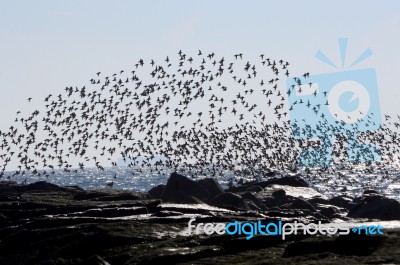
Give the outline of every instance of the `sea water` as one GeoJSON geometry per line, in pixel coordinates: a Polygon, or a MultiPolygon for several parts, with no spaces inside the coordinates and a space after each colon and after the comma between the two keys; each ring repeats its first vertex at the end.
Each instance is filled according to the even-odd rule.
{"type": "MultiPolygon", "coordinates": [[[[301,168],[295,173],[284,171],[277,171],[277,176],[290,174],[291,175],[300,174],[314,189],[328,197],[344,194],[348,195],[352,197],[359,196],[367,189],[373,189],[388,197],[400,200],[400,168],[397,166],[380,166],[366,172],[365,167],[350,167],[335,166],[327,170],[315,169],[307,169],[301,168]]],[[[158,171],[146,168],[110,167],[103,170],[95,168],[85,168],[84,170],[66,172],[62,170],[55,170],[54,174],[37,176],[28,174],[12,176],[14,172],[6,172],[0,180],[9,180],[6,176],[10,176],[11,181],[31,183],[39,181],[46,181],[57,185],[64,186],[77,185],[84,189],[93,189],[110,188],[107,183],[113,182],[112,189],[143,191],[147,191],[156,186],[162,184],[166,184],[169,176],[173,171],[169,169],[158,171]]],[[[227,172],[219,176],[213,176],[221,184],[223,188],[227,188],[230,183],[235,185],[241,178],[243,182],[248,182],[255,181],[254,176],[236,177],[231,172],[227,172]]],[[[185,175],[194,180],[207,177],[194,174],[187,174],[178,171],[178,173],[185,175]]],[[[262,177],[257,180],[268,180],[268,177],[262,177]]]]}

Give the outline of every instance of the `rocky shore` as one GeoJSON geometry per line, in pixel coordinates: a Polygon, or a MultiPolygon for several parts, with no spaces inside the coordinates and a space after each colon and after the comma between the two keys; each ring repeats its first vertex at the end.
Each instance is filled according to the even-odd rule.
{"type": "Polygon", "coordinates": [[[385,197],[373,190],[367,190],[361,197],[353,198],[346,195],[329,198],[310,187],[300,176],[292,175],[271,178],[266,181],[249,183],[225,190],[213,179],[203,179],[195,181],[175,173],[170,176],[166,185],[160,185],[145,193],[110,189],[84,190],[76,186],[61,187],[45,182],[38,182],[26,185],[9,182],[0,182],[0,264],[182,264],[370,264],[400,264],[400,229],[384,229],[383,235],[368,235],[351,233],[347,235],[290,235],[284,240],[278,236],[256,235],[248,241],[244,235],[188,234],[188,221],[194,217],[197,222],[227,223],[232,221],[265,222],[309,222],[336,223],[344,222],[361,223],[369,221],[379,222],[400,221],[400,202],[385,197]]]}

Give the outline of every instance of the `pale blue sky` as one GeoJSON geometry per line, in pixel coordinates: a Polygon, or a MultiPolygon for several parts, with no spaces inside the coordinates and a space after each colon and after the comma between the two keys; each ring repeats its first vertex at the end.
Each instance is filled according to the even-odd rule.
{"type": "Polygon", "coordinates": [[[354,59],[369,46],[375,54],[357,67],[375,67],[383,113],[398,113],[400,64],[400,1],[277,1],[104,1],[100,0],[90,1],[79,0],[73,1],[0,1],[0,96],[0,129],[7,129],[12,123],[18,110],[28,111],[41,106],[44,97],[50,93],[59,95],[66,86],[84,86],[97,71],[110,74],[123,69],[131,69],[140,58],[164,59],[167,55],[176,54],[179,49],[196,54],[198,48],[206,52],[213,51],[221,56],[230,56],[239,52],[256,57],[262,53],[274,58],[289,60],[294,74],[301,74],[308,71],[315,74],[337,71],[313,58],[319,48],[336,62],[340,61],[337,39],[341,37],[349,38],[349,60],[354,59]],[[27,105],[27,97],[33,97],[32,103],[27,105]]]}

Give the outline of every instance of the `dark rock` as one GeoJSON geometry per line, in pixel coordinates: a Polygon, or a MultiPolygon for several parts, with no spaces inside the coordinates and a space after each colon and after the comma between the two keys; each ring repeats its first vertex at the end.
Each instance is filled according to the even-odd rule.
{"type": "Polygon", "coordinates": [[[33,191],[66,191],[67,189],[51,183],[49,183],[45,181],[39,181],[34,183],[26,185],[22,185],[17,188],[20,192],[33,191]]]}
{"type": "Polygon", "coordinates": [[[135,260],[128,260],[126,264],[142,264],[140,265],[149,264],[178,264],[187,263],[192,264],[188,261],[195,261],[203,258],[212,257],[224,253],[224,249],[220,247],[216,246],[193,246],[189,248],[184,248],[182,247],[178,248],[174,248],[168,247],[157,249],[152,255],[148,255],[144,257],[138,262],[135,260]]]}
{"type": "Polygon", "coordinates": [[[77,200],[91,200],[103,197],[105,197],[109,195],[109,193],[94,190],[92,191],[86,191],[80,192],[74,195],[74,199],[77,200]]]}
{"type": "Polygon", "coordinates": [[[197,183],[201,185],[204,188],[209,191],[209,192],[212,198],[219,194],[224,192],[224,191],[221,186],[215,179],[211,178],[205,178],[197,181],[197,183]]]}
{"type": "Polygon", "coordinates": [[[95,255],[77,264],[80,265],[110,265],[110,263],[105,260],[101,257],[97,255],[95,255]]]}
{"type": "Polygon", "coordinates": [[[167,183],[161,198],[163,201],[179,203],[184,203],[187,198],[191,196],[195,197],[202,200],[206,200],[210,198],[210,192],[198,183],[194,181],[189,179],[186,177],[176,173],[172,173],[167,183]]]}
{"type": "Polygon", "coordinates": [[[84,191],[84,189],[77,185],[69,185],[64,187],[67,188],[73,191],[84,191]]]}
{"type": "Polygon", "coordinates": [[[264,209],[265,207],[264,203],[258,198],[253,194],[251,192],[247,192],[243,194],[240,196],[248,202],[249,201],[250,201],[254,204],[260,209],[264,209]]]}
{"type": "Polygon", "coordinates": [[[161,199],[162,194],[164,191],[166,185],[161,184],[159,185],[158,185],[149,190],[148,192],[151,198],[157,199],[161,199]]]}
{"type": "Polygon", "coordinates": [[[262,199],[262,201],[266,208],[269,209],[274,207],[278,207],[285,203],[285,201],[281,201],[276,199],[275,197],[271,196],[263,196],[262,199]]]}
{"type": "Polygon", "coordinates": [[[339,207],[349,209],[353,206],[352,201],[354,201],[350,198],[345,196],[340,196],[342,195],[338,196],[337,196],[330,199],[328,201],[329,204],[339,207]]]}
{"type": "Polygon", "coordinates": [[[1,182],[0,185],[0,202],[7,202],[14,201],[18,200],[19,196],[19,192],[15,189],[15,185],[17,185],[17,184],[12,182],[12,184],[8,182],[1,182]]]}
{"type": "Polygon", "coordinates": [[[263,188],[259,187],[261,186],[256,185],[252,185],[245,191],[254,192],[259,192],[263,191],[263,188]]]}
{"type": "Polygon", "coordinates": [[[215,206],[233,210],[249,210],[249,208],[247,204],[244,199],[240,196],[236,194],[228,192],[226,192],[218,195],[211,200],[211,204],[215,206]]]}
{"type": "Polygon", "coordinates": [[[17,184],[16,182],[12,181],[0,181],[0,193],[3,194],[15,193],[19,194],[19,190],[21,187],[25,187],[27,185],[17,184]]]}
{"type": "Polygon", "coordinates": [[[259,193],[256,194],[256,197],[260,199],[263,203],[266,208],[279,207],[288,202],[288,198],[287,198],[285,190],[281,189],[277,189],[277,190],[270,191],[272,190],[267,190],[263,192],[259,193]]]}
{"type": "Polygon", "coordinates": [[[256,204],[252,201],[247,199],[244,199],[245,203],[246,203],[250,210],[253,210],[258,211],[262,209],[256,204]]]}
{"type": "Polygon", "coordinates": [[[231,187],[226,190],[226,192],[235,192],[233,193],[240,192],[245,192],[252,188],[254,186],[251,184],[244,184],[239,186],[233,187],[231,187]]]}
{"type": "Polygon", "coordinates": [[[7,194],[0,194],[0,202],[7,202],[16,201],[20,198],[18,196],[7,194]]]}
{"type": "Polygon", "coordinates": [[[278,189],[278,190],[272,192],[272,196],[277,199],[279,200],[283,200],[286,196],[286,191],[282,189],[278,189]]]}
{"type": "Polygon", "coordinates": [[[174,211],[163,210],[156,212],[152,214],[152,216],[161,217],[163,217],[178,216],[182,215],[182,212],[174,211]]]}
{"type": "Polygon", "coordinates": [[[78,216],[99,217],[106,217],[110,218],[113,217],[117,217],[133,215],[142,214],[146,214],[148,213],[147,208],[143,207],[133,207],[125,208],[115,207],[113,208],[107,208],[91,209],[78,214],[76,215],[78,216]]]}
{"type": "Polygon", "coordinates": [[[255,193],[263,191],[263,188],[261,186],[254,184],[256,185],[252,185],[246,189],[246,191],[251,192],[257,192],[255,193]]]}
{"type": "Polygon", "coordinates": [[[321,204],[327,205],[331,205],[328,200],[325,199],[320,197],[314,197],[306,200],[314,206],[321,204]]]}
{"type": "Polygon", "coordinates": [[[378,194],[380,193],[375,190],[371,189],[368,189],[364,191],[363,194],[363,195],[372,194],[378,194]]]}
{"type": "Polygon", "coordinates": [[[312,211],[316,211],[315,207],[305,200],[301,198],[291,197],[289,203],[284,206],[285,208],[292,209],[306,209],[312,211]]]}
{"type": "Polygon", "coordinates": [[[80,191],[74,193],[73,197],[75,200],[79,200],[81,201],[85,200],[96,201],[127,201],[132,200],[149,199],[149,194],[147,193],[143,193],[131,191],[108,190],[102,189],[102,190],[80,191]]]}
{"type": "Polygon", "coordinates": [[[143,206],[147,208],[148,212],[153,213],[158,211],[159,209],[159,205],[161,204],[161,200],[156,199],[154,200],[147,200],[147,204],[146,202],[143,206]]]}
{"type": "Polygon", "coordinates": [[[369,196],[365,196],[360,199],[357,199],[357,204],[351,208],[348,214],[348,217],[355,218],[364,218],[384,220],[400,220],[400,203],[396,200],[384,197],[380,195],[369,194],[369,196]]]}
{"type": "MultiPolygon", "coordinates": [[[[36,190],[19,193],[11,186],[4,189],[0,183],[0,194],[18,195],[15,202],[4,202],[0,204],[0,264],[61,264],[65,265],[88,264],[102,265],[111,264],[293,264],[400,264],[400,230],[386,228],[383,236],[357,235],[353,233],[345,236],[334,235],[330,236],[289,235],[285,241],[278,236],[256,236],[247,241],[244,235],[186,235],[189,218],[197,218],[193,224],[212,222],[250,221],[261,220],[267,222],[276,220],[311,222],[315,223],[329,221],[326,217],[336,217],[342,209],[331,206],[319,198],[307,199],[314,204],[316,210],[311,211],[305,202],[291,196],[293,189],[299,189],[300,193],[304,189],[285,186],[286,196],[277,188],[269,187],[258,193],[245,192],[241,194],[221,193],[215,197],[215,201],[231,210],[241,209],[246,211],[232,211],[203,204],[191,204],[202,201],[197,197],[185,195],[184,200],[191,200],[190,204],[163,203],[158,199],[129,200],[113,201],[118,198],[123,199],[139,193],[109,189],[93,191],[50,191],[36,190]],[[295,209],[271,208],[266,212],[247,211],[249,209],[257,210],[268,200],[279,206],[282,202],[295,209]],[[109,198],[112,201],[104,201],[100,198],[109,198]],[[76,200],[76,197],[91,199],[76,200]]],[[[374,194],[368,194],[353,201],[360,203],[371,203],[383,197],[374,194]]],[[[400,212],[392,208],[393,213],[400,212]]],[[[23,185],[15,184],[17,188],[23,185]]]]}
{"type": "MultiPolygon", "coordinates": [[[[324,237],[317,237],[312,239],[308,239],[301,241],[292,243],[287,246],[284,252],[283,257],[303,256],[308,255],[312,253],[324,253],[328,252],[346,256],[364,256],[368,257],[372,252],[376,250],[383,240],[383,237],[379,237],[362,235],[357,235],[349,234],[351,235],[340,236],[336,238],[324,237]]],[[[351,264],[359,264],[359,262],[351,262],[351,264]]],[[[335,263],[329,263],[332,264],[339,264],[341,263],[336,261],[335,263]]],[[[320,261],[319,264],[324,264],[320,261]]],[[[311,263],[313,264],[317,264],[319,263],[311,263]]]]}
{"type": "Polygon", "coordinates": [[[18,185],[17,182],[8,180],[6,181],[2,180],[4,181],[0,181],[0,187],[4,187],[2,186],[9,187],[18,185]]]}
{"type": "Polygon", "coordinates": [[[299,176],[297,174],[296,176],[292,176],[276,177],[270,179],[266,181],[260,182],[259,181],[258,185],[264,188],[275,184],[280,185],[285,185],[295,187],[309,187],[308,183],[299,176]]]}
{"type": "Polygon", "coordinates": [[[277,195],[279,198],[279,191],[282,195],[280,196],[284,197],[283,192],[278,190],[282,190],[286,192],[286,196],[297,197],[305,199],[309,199],[317,197],[324,198],[324,195],[320,193],[314,189],[309,187],[294,187],[286,185],[280,185],[274,184],[270,186],[263,189],[265,190],[259,194],[268,194],[272,196],[272,192],[278,191],[277,195]]]}
{"type": "Polygon", "coordinates": [[[182,199],[181,203],[188,204],[205,204],[205,202],[195,197],[191,196],[187,196],[182,199]]]}
{"type": "Polygon", "coordinates": [[[278,174],[277,173],[274,169],[273,171],[269,170],[271,171],[266,172],[265,171],[263,175],[266,177],[274,177],[278,174]]]}
{"type": "Polygon", "coordinates": [[[8,217],[7,219],[7,216],[3,215],[5,214],[0,213],[0,224],[1,224],[7,221],[8,217]]]}
{"type": "Polygon", "coordinates": [[[135,200],[142,199],[142,196],[141,196],[137,194],[127,193],[127,192],[125,193],[113,194],[105,196],[101,196],[93,199],[93,200],[102,201],[120,201],[131,200],[135,200]]]}
{"type": "Polygon", "coordinates": [[[330,205],[324,204],[318,204],[317,203],[316,208],[319,212],[319,213],[328,218],[332,218],[336,217],[340,213],[340,209],[338,207],[330,205]]]}
{"type": "Polygon", "coordinates": [[[337,215],[337,213],[333,207],[326,207],[322,209],[318,212],[322,215],[328,218],[333,218],[336,213],[337,215]]]}
{"type": "MultiPolygon", "coordinates": [[[[308,183],[299,176],[301,175],[296,175],[294,176],[274,177],[269,179],[265,181],[246,183],[240,186],[236,187],[232,187],[227,190],[229,192],[238,192],[251,191],[252,188],[258,186],[262,188],[263,189],[272,185],[283,185],[295,187],[309,187],[308,183]]],[[[259,188],[254,188],[257,189],[259,188]]],[[[261,191],[263,190],[258,190],[261,191]]]]}

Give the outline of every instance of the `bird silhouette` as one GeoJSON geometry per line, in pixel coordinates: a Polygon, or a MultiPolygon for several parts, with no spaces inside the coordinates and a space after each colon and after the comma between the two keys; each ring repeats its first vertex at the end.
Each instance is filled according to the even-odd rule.
{"type": "MultiPolygon", "coordinates": [[[[219,56],[215,52],[204,53],[199,50],[195,55],[185,54],[181,49],[178,53],[158,62],[155,58],[137,60],[129,70],[120,70],[108,75],[97,71],[86,86],[69,86],[54,95],[44,97],[44,109],[38,109],[26,115],[18,111],[14,124],[0,134],[0,155],[2,177],[12,160],[17,162],[19,168],[10,175],[32,175],[53,176],[56,170],[77,174],[85,169],[85,164],[91,163],[101,172],[107,167],[117,165],[113,158],[120,155],[128,167],[137,170],[132,176],[141,175],[144,170],[159,174],[172,169],[193,176],[199,175],[220,176],[230,173],[243,181],[249,176],[256,178],[274,176],[281,171],[297,171],[298,154],[303,150],[320,146],[320,142],[295,138],[296,128],[289,119],[288,110],[295,111],[300,105],[313,110],[320,123],[316,128],[298,129],[303,135],[320,135],[336,129],[326,123],[326,113],[321,113],[321,108],[328,104],[325,94],[322,102],[318,101],[318,91],[313,91],[312,98],[298,100],[289,105],[286,97],[292,93],[302,93],[302,84],[312,86],[309,72],[294,78],[295,84],[289,88],[280,87],[281,82],[290,77],[289,63],[282,59],[274,59],[261,55],[254,61],[239,53],[227,57],[219,56]]],[[[395,129],[384,126],[374,132],[359,132],[356,126],[347,133],[357,133],[362,140],[378,145],[389,163],[397,160],[400,143],[399,133],[393,130],[400,128],[400,116],[396,120],[389,115],[384,118],[395,129]]],[[[337,139],[333,146],[333,154],[341,164],[346,158],[346,137],[337,139]]],[[[322,181],[321,172],[312,170],[307,173],[313,181],[322,181]]],[[[375,117],[371,114],[365,117],[366,124],[374,125],[375,117]]],[[[106,187],[112,187],[115,182],[107,182],[106,187]]],[[[367,153],[360,152],[357,156],[367,156],[367,153]]]]}

